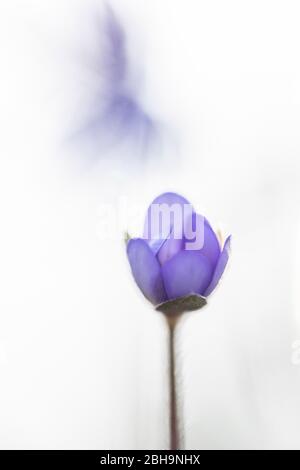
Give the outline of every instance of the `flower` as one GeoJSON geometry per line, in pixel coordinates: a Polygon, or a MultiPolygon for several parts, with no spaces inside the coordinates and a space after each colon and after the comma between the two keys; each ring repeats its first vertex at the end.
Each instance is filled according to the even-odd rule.
{"type": "MultiPolygon", "coordinates": [[[[95,96],[91,96],[92,107],[88,110],[89,115],[77,134],[82,137],[97,143],[97,156],[105,154],[99,151],[99,144],[105,149],[113,148],[117,145],[128,143],[130,148],[136,151],[137,155],[145,155],[145,151],[159,140],[161,132],[159,123],[145,108],[140,98],[139,84],[134,79],[134,71],[127,50],[127,33],[111,6],[106,5],[101,33],[96,51],[97,55],[94,59],[93,67],[99,75],[99,84],[95,96]]],[[[130,152],[131,157],[135,152],[130,152]]]]}
{"type": "Polygon", "coordinates": [[[186,310],[194,310],[206,303],[205,298],[210,295],[217,285],[224,271],[229,257],[230,241],[231,237],[229,235],[222,248],[216,234],[213,230],[207,219],[196,213],[190,203],[183,197],[175,193],[168,192],[157,197],[150,206],[147,212],[143,237],[130,239],[127,244],[127,255],[135,281],[147,299],[156,306],[170,304],[174,307],[176,301],[177,309],[186,310]],[[192,299],[193,308],[187,306],[185,300],[178,303],[179,299],[192,299]],[[203,299],[197,307],[193,302],[199,298],[203,299]]]}

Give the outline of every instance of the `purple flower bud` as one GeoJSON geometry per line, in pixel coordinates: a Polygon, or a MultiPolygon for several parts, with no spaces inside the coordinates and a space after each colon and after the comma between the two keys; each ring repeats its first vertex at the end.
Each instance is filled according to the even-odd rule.
{"type": "Polygon", "coordinates": [[[150,206],[146,216],[143,238],[136,238],[130,239],[127,245],[127,254],[134,279],[146,298],[155,305],[160,304],[178,299],[199,296],[204,298],[211,294],[217,285],[225,269],[229,257],[230,241],[230,235],[226,240],[222,249],[216,235],[206,218],[196,213],[190,203],[180,195],[173,193],[164,193],[155,199],[150,206]]]}

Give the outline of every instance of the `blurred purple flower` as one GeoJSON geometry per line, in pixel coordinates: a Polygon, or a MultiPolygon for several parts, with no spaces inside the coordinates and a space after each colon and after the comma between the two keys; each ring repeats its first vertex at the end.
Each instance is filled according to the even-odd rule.
{"type": "Polygon", "coordinates": [[[230,241],[230,235],[226,240],[222,249],[215,233],[206,219],[195,212],[193,208],[186,199],[175,193],[164,193],[156,198],[149,207],[146,218],[143,238],[134,238],[129,240],[127,246],[127,255],[135,281],[147,299],[155,305],[168,301],[195,294],[205,297],[211,294],[217,285],[224,271],[229,257],[230,241]],[[167,224],[159,223],[153,219],[154,207],[159,209],[167,208],[166,214],[174,213],[174,217],[168,217],[167,224]],[[194,239],[186,236],[188,223],[195,228],[199,227],[203,233],[195,233],[194,239]],[[199,235],[201,240],[201,248],[191,249],[189,244],[199,235]],[[188,214],[180,219],[179,225],[175,226],[176,222],[174,209],[179,208],[182,214],[188,214]],[[188,212],[184,208],[189,208],[188,212]]]}
{"type": "Polygon", "coordinates": [[[97,68],[97,72],[103,83],[102,94],[94,102],[95,109],[92,117],[87,117],[87,122],[80,131],[80,135],[87,137],[94,143],[110,147],[126,142],[142,151],[146,150],[148,145],[156,141],[159,133],[158,123],[146,112],[139,100],[137,94],[137,83],[132,83],[126,48],[126,34],[121,24],[110,6],[106,6],[103,27],[103,31],[106,41],[103,41],[102,59],[97,68]]]}

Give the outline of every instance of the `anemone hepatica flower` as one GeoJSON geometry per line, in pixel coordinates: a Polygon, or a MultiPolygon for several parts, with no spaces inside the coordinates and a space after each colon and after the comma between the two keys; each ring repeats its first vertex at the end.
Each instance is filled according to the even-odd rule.
{"type": "Polygon", "coordinates": [[[97,144],[97,156],[102,154],[99,150],[99,145],[104,146],[104,149],[113,148],[117,145],[126,143],[139,153],[141,149],[143,156],[149,146],[156,141],[159,135],[159,125],[143,106],[140,98],[139,85],[133,77],[132,66],[129,60],[127,48],[127,32],[111,7],[106,4],[104,19],[100,29],[101,37],[99,43],[103,47],[98,52],[99,58],[95,60],[96,70],[99,75],[99,81],[102,85],[94,97],[87,121],[80,130],[79,136],[86,137],[97,144]]]}
{"type": "Polygon", "coordinates": [[[146,217],[143,238],[131,238],[127,245],[127,254],[134,279],[146,298],[160,310],[166,313],[181,313],[186,310],[194,310],[206,304],[206,299],[216,287],[224,271],[229,257],[230,236],[226,240],[222,248],[219,239],[206,218],[196,213],[190,203],[180,195],[173,193],[166,193],[157,197],[149,207],[146,217]]]}
{"type": "Polygon", "coordinates": [[[206,304],[206,299],[216,287],[224,271],[229,257],[230,237],[227,238],[223,246],[206,218],[196,213],[190,203],[180,195],[173,193],[164,193],[156,198],[149,207],[146,216],[143,237],[130,239],[127,243],[127,254],[134,279],[146,298],[155,306],[157,310],[162,312],[167,322],[169,334],[169,385],[170,449],[175,450],[183,447],[183,426],[178,424],[178,417],[183,414],[178,412],[176,378],[178,375],[178,368],[175,363],[175,333],[179,318],[183,312],[199,309],[206,304]]]}

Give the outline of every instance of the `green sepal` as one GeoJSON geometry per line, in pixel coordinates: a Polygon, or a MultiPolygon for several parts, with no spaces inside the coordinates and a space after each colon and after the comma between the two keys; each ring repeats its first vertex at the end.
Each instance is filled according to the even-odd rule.
{"type": "Polygon", "coordinates": [[[185,312],[189,312],[197,310],[203,308],[207,303],[206,298],[197,294],[192,294],[190,295],[181,297],[171,300],[164,302],[156,306],[156,310],[163,313],[168,316],[174,316],[181,314],[185,312]]]}

